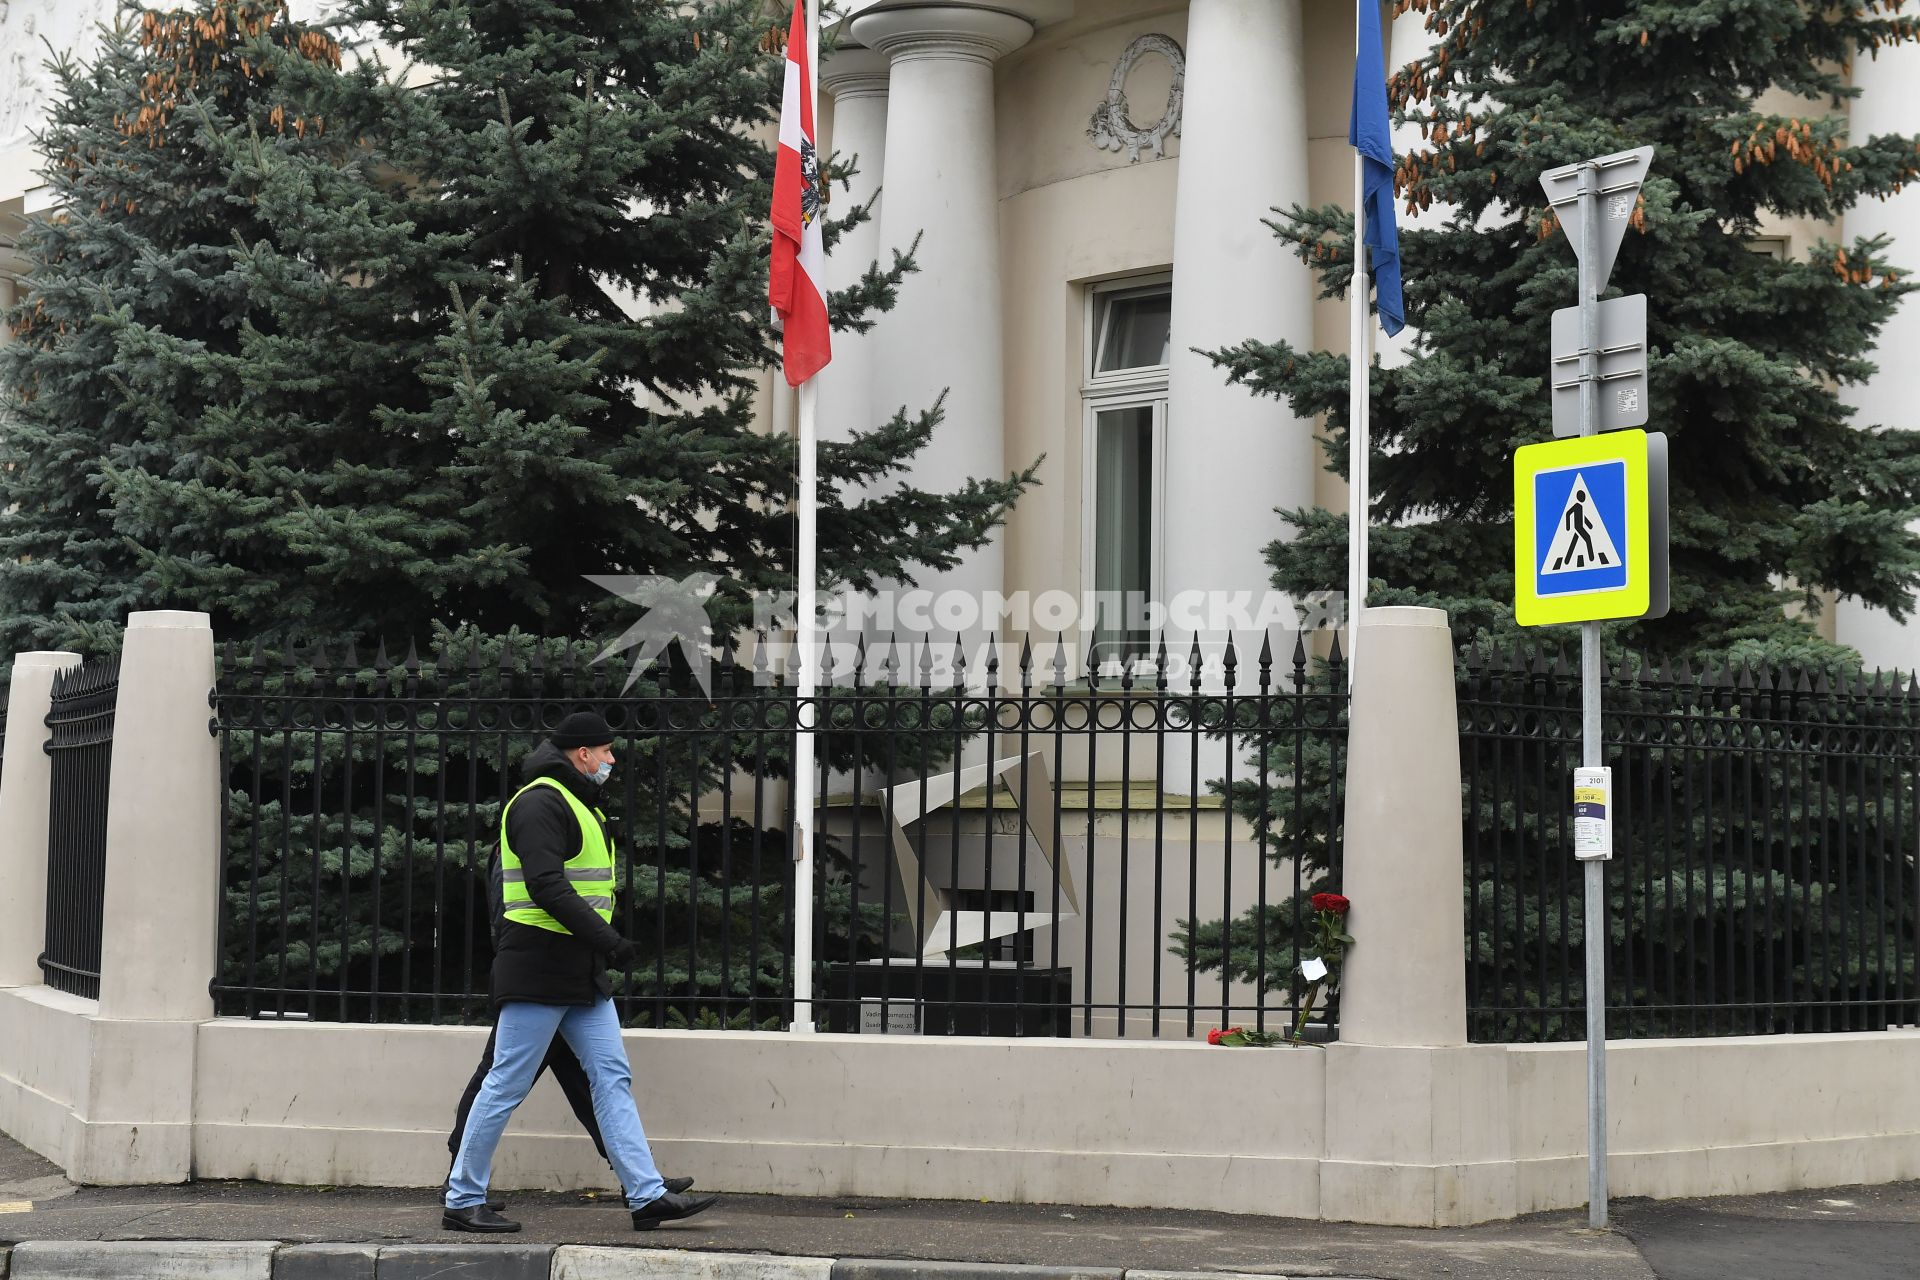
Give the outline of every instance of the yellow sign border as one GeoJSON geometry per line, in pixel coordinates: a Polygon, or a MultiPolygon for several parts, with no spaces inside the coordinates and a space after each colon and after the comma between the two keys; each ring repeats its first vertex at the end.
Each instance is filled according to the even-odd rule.
{"type": "Polygon", "coordinates": [[[1650,607],[1651,563],[1649,532],[1648,434],[1643,430],[1635,429],[1562,439],[1522,446],[1514,454],[1514,531],[1515,615],[1520,626],[1534,626],[1641,617],[1650,607]],[[1533,541],[1535,535],[1534,478],[1538,473],[1576,465],[1620,461],[1626,465],[1627,583],[1621,588],[1563,596],[1538,596],[1533,541]]]}

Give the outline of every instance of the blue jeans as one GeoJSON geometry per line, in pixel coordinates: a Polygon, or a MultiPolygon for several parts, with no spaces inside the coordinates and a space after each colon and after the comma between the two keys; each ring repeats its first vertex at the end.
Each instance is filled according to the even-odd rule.
{"type": "Polygon", "coordinates": [[[466,1132],[454,1162],[445,1203],[447,1208],[471,1208],[485,1203],[493,1154],[512,1114],[531,1089],[556,1032],[563,1036],[585,1069],[591,1085],[594,1111],[611,1162],[634,1208],[661,1196],[665,1188],[652,1156],[631,1091],[630,1068],[612,1001],[603,997],[591,1006],[572,1006],[513,1001],[501,1004],[497,1018],[495,1058],[470,1112],[466,1132]]]}

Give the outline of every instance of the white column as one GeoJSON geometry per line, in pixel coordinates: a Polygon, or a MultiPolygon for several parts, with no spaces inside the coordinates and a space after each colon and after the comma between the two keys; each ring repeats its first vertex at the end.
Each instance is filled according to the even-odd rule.
{"type": "MultiPolygon", "coordinates": [[[[882,418],[901,408],[923,411],[945,390],[945,420],[912,466],[914,484],[949,491],[967,478],[1004,477],[1002,315],[995,148],[993,63],[1031,38],[1031,24],[1009,14],[953,4],[867,13],[855,19],[851,33],[861,44],[885,53],[891,66],[883,158],[886,189],[880,232],[882,249],[905,248],[919,235],[918,270],[904,281],[896,308],[875,327],[872,412],[882,418]]],[[[1003,588],[1003,546],[996,540],[945,573],[923,573],[919,585],[935,593],[963,593],[978,601],[1003,588]]],[[[935,620],[937,630],[979,636],[984,626],[958,627],[935,620]]]]}
{"type": "MultiPolygon", "coordinates": [[[[1386,69],[1389,76],[1431,52],[1439,38],[1425,27],[1427,15],[1415,10],[1408,10],[1392,20],[1386,69]]],[[[1399,334],[1391,337],[1376,329],[1375,339],[1377,356],[1384,367],[1404,366],[1411,359],[1410,345],[1418,330],[1411,322],[1399,334]]],[[[1437,204],[1409,215],[1402,204],[1396,210],[1397,226],[1402,235],[1413,229],[1439,229],[1444,225],[1450,206],[1437,204]]],[[[1399,124],[1392,129],[1392,147],[1398,159],[1426,146],[1417,124],[1399,124]]],[[[1405,276],[1403,249],[1403,281],[1405,276]]]]}
{"type": "MultiPolygon", "coordinates": [[[[1913,406],[1920,403],[1920,364],[1909,355],[1920,346],[1920,304],[1907,297],[1882,331],[1873,358],[1880,370],[1866,385],[1842,388],[1841,397],[1856,409],[1856,425],[1912,427],[1913,406]]],[[[1850,136],[1857,144],[1877,135],[1920,133],[1920,101],[1912,87],[1920,82],[1920,47],[1903,44],[1880,48],[1872,59],[1862,52],[1853,60],[1852,83],[1863,92],[1851,105],[1850,136]]],[[[1851,600],[1838,603],[1835,622],[1837,640],[1859,649],[1868,667],[1897,668],[1910,672],[1920,666],[1920,619],[1898,624],[1885,612],[1851,600]]],[[[1920,192],[1911,187],[1884,200],[1864,199],[1845,214],[1846,239],[1878,235],[1892,236],[1889,258],[1905,272],[1920,268],[1920,192]]]]}
{"type": "MultiPolygon", "coordinates": [[[[826,282],[832,290],[852,286],[870,266],[883,260],[881,217],[882,200],[875,200],[883,185],[888,112],[889,58],[878,50],[843,44],[822,65],[821,87],[832,99],[830,146],[833,153],[857,169],[846,189],[836,187],[832,198],[850,209],[871,204],[869,221],[842,234],[826,261],[826,282]]],[[[834,335],[834,360],[818,376],[818,427],[822,439],[845,441],[858,431],[875,429],[893,411],[875,403],[874,388],[879,351],[877,331],[861,334],[841,330],[834,335]]],[[[866,631],[869,644],[884,642],[886,627],[844,625],[836,625],[830,636],[836,646],[852,644],[855,632],[866,631]]],[[[893,315],[876,316],[879,328],[895,323],[893,315]]],[[[882,583],[881,593],[897,592],[898,584],[882,583]]],[[[862,491],[856,489],[845,496],[856,500],[862,491]]]]}
{"type": "Polygon", "coordinates": [[[49,736],[45,723],[53,679],[58,672],[79,665],[81,658],[76,652],[26,652],[15,655],[8,696],[6,752],[0,768],[0,881],[9,887],[0,898],[0,987],[41,985],[43,979],[37,960],[44,947],[51,770],[51,760],[43,748],[49,736]]]}
{"type": "MultiPolygon", "coordinates": [[[[1165,469],[1165,586],[1170,598],[1184,591],[1250,592],[1255,601],[1271,582],[1261,549],[1287,531],[1273,508],[1312,506],[1319,456],[1311,421],[1295,417],[1285,404],[1227,384],[1225,374],[1200,353],[1250,340],[1286,340],[1305,350],[1312,343],[1311,275],[1262,222],[1272,208],[1309,202],[1302,5],[1292,0],[1194,0],[1189,12],[1186,89],[1175,211],[1169,419],[1165,469]]],[[[1220,628],[1208,628],[1206,639],[1224,639],[1220,628]]]]}
{"type": "Polygon", "coordinates": [[[219,746],[209,729],[215,673],[212,634],[206,613],[156,611],[131,614],[123,643],[108,796],[101,969],[101,1013],[104,1018],[138,1020],[198,1020],[213,1016],[209,985],[215,974],[221,859],[219,746]]]}
{"type": "MultiPolygon", "coordinates": [[[[830,147],[839,157],[857,168],[848,189],[832,191],[836,214],[868,204],[881,189],[887,130],[888,59],[876,50],[845,45],[823,62],[820,87],[833,99],[830,147]]],[[[833,360],[819,376],[819,431],[824,440],[846,440],[856,431],[873,429],[886,414],[876,413],[873,398],[876,333],[858,334],[842,331],[834,335],[833,360]]],[[[843,234],[826,260],[826,284],[830,291],[850,287],[882,256],[880,209],[876,203],[869,221],[843,234]]],[[[892,316],[880,317],[879,326],[895,323],[892,316]]]]}

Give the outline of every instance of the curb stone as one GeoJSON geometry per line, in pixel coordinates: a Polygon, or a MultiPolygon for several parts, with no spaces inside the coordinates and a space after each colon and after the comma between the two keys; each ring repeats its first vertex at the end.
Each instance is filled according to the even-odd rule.
{"type": "Polygon", "coordinates": [[[962,1262],[885,1259],[840,1259],[833,1264],[832,1280],[1122,1280],[1123,1268],[1091,1268],[962,1262]]]}
{"type": "Polygon", "coordinates": [[[550,1280],[834,1280],[838,1265],[833,1259],[752,1254],[738,1254],[627,1247],[561,1246],[554,1253],[550,1280]]]}
{"type": "Polygon", "coordinates": [[[272,1280],[273,1258],[278,1245],[271,1241],[218,1242],[198,1241],[26,1241],[12,1248],[11,1280],[98,1280],[107,1275],[116,1280],[272,1280]]]}
{"type": "MultiPolygon", "coordinates": [[[[1126,1273],[1126,1280],[1288,1280],[1288,1276],[1261,1273],[1200,1272],[1129,1269],[1126,1273]]],[[[1322,1280],[1342,1280],[1342,1277],[1326,1277],[1322,1280]]]]}
{"type": "Polygon", "coordinates": [[[246,1280],[1288,1280],[1276,1274],[1075,1267],[895,1259],[836,1259],[622,1247],[523,1245],[386,1245],[370,1243],[277,1244],[271,1242],[139,1241],[40,1241],[0,1247],[0,1280],[246,1280]]]}
{"type": "Polygon", "coordinates": [[[374,1280],[550,1280],[556,1245],[462,1244],[458,1245],[391,1245],[380,1248],[374,1280]]]}
{"type": "Polygon", "coordinates": [[[556,1246],[495,1244],[424,1245],[361,1243],[283,1246],[273,1258],[272,1280],[550,1280],[556,1246]]]}
{"type": "Polygon", "coordinates": [[[272,1271],[273,1280],[376,1280],[376,1264],[381,1248],[378,1244],[323,1243],[284,1246],[274,1256],[272,1271]]]}

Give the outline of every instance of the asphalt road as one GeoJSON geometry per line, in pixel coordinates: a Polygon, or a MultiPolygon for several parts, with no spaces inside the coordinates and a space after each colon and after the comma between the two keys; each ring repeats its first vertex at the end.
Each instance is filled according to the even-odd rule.
{"type": "MultiPolygon", "coordinates": [[[[1584,1211],[1546,1214],[1465,1229],[1418,1230],[1188,1212],[860,1198],[727,1195],[715,1211],[645,1236],[634,1235],[616,1201],[575,1193],[511,1196],[511,1213],[527,1226],[519,1241],[774,1253],[837,1258],[902,1258],[1414,1280],[1909,1280],[1920,1277],[1920,1182],[1885,1186],[1684,1202],[1618,1201],[1612,1231],[1588,1231],[1584,1211]]],[[[34,1239],[275,1239],[290,1242],[472,1240],[440,1231],[436,1198],[430,1190],[292,1187],[226,1182],[135,1188],[74,1188],[49,1164],[0,1135],[0,1243],[34,1239]]]]}

